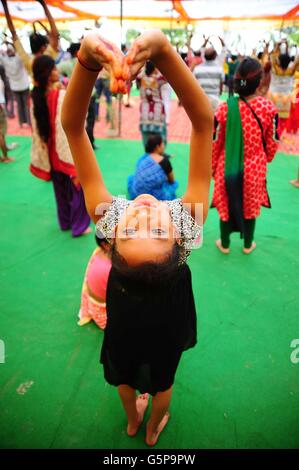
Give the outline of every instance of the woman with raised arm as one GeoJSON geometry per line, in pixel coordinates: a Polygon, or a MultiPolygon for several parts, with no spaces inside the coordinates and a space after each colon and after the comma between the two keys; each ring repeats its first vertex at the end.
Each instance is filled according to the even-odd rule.
{"type": "Polygon", "coordinates": [[[58,54],[59,48],[59,34],[55,22],[47,5],[45,0],[37,0],[43,8],[45,15],[50,26],[50,31],[39,21],[32,22],[34,31],[29,36],[31,50],[34,57],[32,58],[25,50],[18,36],[8,8],[7,0],[1,0],[8,27],[12,36],[13,44],[16,51],[29,75],[32,76],[32,65],[34,58],[44,54],[51,56],[55,60],[58,54]],[[35,23],[39,23],[47,34],[45,35],[36,32],[35,23]]]}
{"type": "Polygon", "coordinates": [[[288,44],[285,39],[284,41],[277,43],[271,55],[272,65],[272,73],[269,91],[269,98],[271,99],[278,110],[279,118],[279,125],[278,134],[281,136],[285,130],[289,119],[291,106],[295,72],[299,69],[299,55],[293,62],[292,58],[288,52],[288,44]]]}
{"type": "Polygon", "coordinates": [[[152,395],[152,409],[146,429],[146,443],[151,446],[156,444],[160,433],[168,421],[170,401],[175,375],[182,353],[196,344],[196,315],[191,280],[191,273],[186,261],[194,242],[201,236],[201,224],[207,216],[211,169],[213,114],[208,100],[190,71],[160,31],[148,31],[138,37],[126,57],[112,44],[95,34],[89,35],[83,40],[76,65],[67,90],[62,113],[62,124],[68,139],[85,197],[89,214],[112,246],[112,264],[107,291],[107,321],[101,355],[105,378],[109,384],[117,386],[128,419],[127,434],[133,437],[141,424],[148,401],[148,394],[152,395]],[[112,91],[126,92],[125,79],[134,79],[146,60],[152,60],[173,88],[181,101],[192,123],[189,170],[187,189],[182,199],[162,202],[147,194],[141,195],[132,201],[112,196],[107,189],[85,130],[84,122],[90,95],[100,69],[104,67],[110,72],[112,91]],[[203,208],[201,222],[198,212],[198,206],[203,208]],[[136,397],[136,389],[143,394],[136,397]]]}

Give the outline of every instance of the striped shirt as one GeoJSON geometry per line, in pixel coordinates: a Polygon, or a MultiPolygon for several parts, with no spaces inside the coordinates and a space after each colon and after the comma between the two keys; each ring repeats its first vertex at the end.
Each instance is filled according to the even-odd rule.
{"type": "Polygon", "coordinates": [[[193,73],[208,97],[214,99],[218,100],[220,93],[220,88],[221,84],[224,80],[224,73],[222,68],[217,61],[213,60],[214,61],[207,61],[203,63],[198,65],[194,68],[193,73]]]}

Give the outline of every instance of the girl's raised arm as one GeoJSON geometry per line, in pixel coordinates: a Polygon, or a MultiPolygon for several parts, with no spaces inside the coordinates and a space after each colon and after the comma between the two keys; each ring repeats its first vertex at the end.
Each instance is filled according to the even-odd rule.
{"type": "Polygon", "coordinates": [[[78,174],[79,180],[84,192],[86,207],[91,217],[95,223],[101,215],[96,215],[96,208],[101,203],[106,203],[110,204],[112,200],[112,196],[108,191],[105,184],[93,150],[85,129],[85,122],[90,99],[94,85],[100,70],[103,66],[108,70],[112,77],[112,83],[118,78],[122,78],[122,65],[121,67],[122,54],[115,45],[105,40],[96,34],[92,34],[83,39],[79,53],[79,59],[74,68],[66,93],[63,104],[61,120],[63,128],[66,134],[73,158],[78,174]]]}
{"type": "Polygon", "coordinates": [[[211,174],[212,139],[213,125],[213,114],[210,103],[208,99],[195,78],[184,62],[172,47],[164,34],[157,30],[144,32],[136,41],[129,52],[126,61],[130,64],[132,77],[137,74],[140,67],[146,60],[151,59],[155,64],[173,88],[181,101],[192,123],[192,131],[190,145],[190,155],[188,180],[186,192],[182,199],[183,202],[191,204],[191,209],[192,215],[196,215],[196,204],[203,204],[203,220],[205,220],[208,210],[208,203],[211,174]]]}

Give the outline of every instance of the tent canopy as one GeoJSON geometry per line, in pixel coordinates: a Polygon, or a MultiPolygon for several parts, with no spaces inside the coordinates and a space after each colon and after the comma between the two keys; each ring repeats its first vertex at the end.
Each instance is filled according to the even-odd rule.
{"type": "MultiPolygon", "coordinates": [[[[236,0],[188,0],[184,1],[150,0],[123,0],[123,19],[163,20],[181,20],[187,22],[193,22],[203,20],[232,20],[249,19],[290,20],[295,21],[299,20],[299,3],[295,0],[251,0],[247,2],[236,0]]],[[[47,4],[55,21],[63,21],[107,18],[116,19],[120,18],[120,0],[47,0],[47,4]]],[[[45,19],[43,8],[37,1],[16,1],[10,0],[8,5],[12,18],[27,22],[45,19]]],[[[0,3],[0,16],[3,16],[3,8],[0,3]]]]}

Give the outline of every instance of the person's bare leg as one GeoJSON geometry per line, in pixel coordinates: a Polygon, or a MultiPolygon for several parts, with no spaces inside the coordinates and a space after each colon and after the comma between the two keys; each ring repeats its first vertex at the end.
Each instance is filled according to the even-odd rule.
{"type": "Polygon", "coordinates": [[[0,134],[0,147],[2,154],[2,156],[0,156],[0,161],[3,162],[9,162],[13,161],[13,158],[8,157],[7,152],[8,150],[6,144],[5,139],[1,131],[0,134]]]}
{"type": "Polygon", "coordinates": [[[299,169],[298,167],[298,172],[297,179],[295,180],[290,180],[292,181],[288,182],[297,188],[299,188],[299,169]]]}
{"type": "Polygon", "coordinates": [[[1,131],[0,133],[0,147],[2,154],[2,159],[6,159],[7,157],[7,149],[4,137],[1,131]]]}
{"type": "Polygon", "coordinates": [[[149,394],[143,394],[136,397],[136,391],[128,385],[119,385],[118,390],[119,394],[128,419],[127,434],[132,437],[136,435],[140,425],[142,423],[144,414],[148,404],[149,394]]]}
{"type": "Polygon", "coordinates": [[[152,446],[156,444],[158,440],[159,435],[163,430],[168,421],[170,415],[168,411],[170,403],[172,391],[172,387],[167,390],[163,392],[158,392],[152,399],[152,408],[150,418],[147,424],[146,437],[146,445],[152,446]]]}

